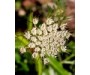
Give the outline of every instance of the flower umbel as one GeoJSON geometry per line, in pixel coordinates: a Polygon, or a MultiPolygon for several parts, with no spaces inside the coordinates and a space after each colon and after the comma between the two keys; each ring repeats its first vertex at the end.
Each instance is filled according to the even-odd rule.
{"type": "MultiPolygon", "coordinates": [[[[44,64],[46,64],[50,61],[47,59],[47,55],[50,56],[54,57],[56,58],[58,54],[58,53],[62,51],[62,52],[66,52],[67,49],[65,45],[66,42],[70,36],[71,35],[67,29],[66,31],[66,25],[67,25],[66,23],[64,24],[59,25],[59,24],[55,22],[54,24],[54,19],[50,18],[46,18],[48,19],[44,22],[46,23],[44,23],[38,27],[33,27],[32,30],[24,34],[26,35],[24,35],[29,41],[30,39],[30,44],[29,42],[28,46],[31,50],[32,47],[34,51],[33,50],[32,57],[35,58],[39,55],[42,60],[43,60],[44,64]]],[[[33,24],[37,24],[38,22],[37,18],[36,20],[35,18],[33,21],[33,24]]],[[[20,49],[21,53],[25,52],[25,51],[24,49],[20,49]]]]}

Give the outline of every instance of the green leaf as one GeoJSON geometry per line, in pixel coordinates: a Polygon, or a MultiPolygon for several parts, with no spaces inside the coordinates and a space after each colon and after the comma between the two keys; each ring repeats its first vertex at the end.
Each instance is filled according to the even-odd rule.
{"type": "Polygon", "coordinates": [[[22,36],[17,36],[15,39],[15,48],[21,48],[19,47],[24,46],[28,44],[29,42],[27,39],[22,36]]]}
{"type": "Polygon", "coordinates": [[[42,61],[40,57],[38,56],[35,61],[36,61],[36,69],[38,73],[38,75],[42,75],[42,61]]]}
{"type": "Polygon", "coordinates": [[[25,63],[21,63],[22,69],[25,71],[29,71],[29,68],[27,64],[25,63]]]}
{"type": "Polygon", "coordinates": [[[24,58],[26,58],[29,63],[30,63],[34,62],[32,61],[32,57],[30,52],[26,52],[23,54],[24,58]]]}
{"type": "Polygon", "coordinates": [[[22,62],[20,61],[21,59],[20,55],[17,53],[15,53],[15,61],[18,63],[22,62]]]}
{"type": "Polygon", "coordinates": [[[45,68],[42,74],[43,75],[51,75],[49,73],[49,69],[47,69],[45,68]]]}
{"type": "Polygon", "coordinates": [[[72,54],[63,60],[67,61],[71,59],[71,58],[75,57],[75,54],[73,52],[72,54]]]}
{"type": "Polygon", "coordinates": [[[64,1],[66,0],[58,0],[58,4],[61,8],[65,8],[65,2],[64,1]]]}
{"type": "Polygon", "coordinates": [[[30,13],[27,24],[28,30],[31,30],[33,26],[33,13],[30,13]]]}
{"type": "Polygon", "coordinates": [[[59,75],[71,75],[71,73],[70,73],[66,70],[64,69],[62,64],[55,59],[56,58],[49,57],[49,61],[51,66],[57,71],[59,75]]]}
{"type": "Polygon", "coordinates": [[[60,7],[58,8],[65,8],[65,0],[54,0],[54,1],[57,5],[58,6],[60,7]]]}
{"type": "Polygon", "coordinates": [[[71,49],[75,49],[75,42],[71,41],[68,45],[69,48],[71,49]]]}
{"type": "Polygon", "coordinates": [[[17,9],[17,10],[21,8],[21,2],[20,1],[16,1],[15,5],[15,9],[17,9]]]}

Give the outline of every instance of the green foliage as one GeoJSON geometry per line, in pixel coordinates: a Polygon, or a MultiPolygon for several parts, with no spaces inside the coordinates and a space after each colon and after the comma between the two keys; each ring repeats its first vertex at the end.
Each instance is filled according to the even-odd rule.
{"type": "Polygon", "coordinates": [[[18,53],[15,53],[15,61],[18,63],[20,63],[21,57],[18,53]]]}
{"type": "Polygon", "coordinates": [[[42,75],[42,61],[40,57],[38,56],[36,60],[35,58],[36,69],[38,73],[38,75],[42,75]]]}
{"type": "Polygon", "coordinates": [[[70,42],[68,45],[69,48],[73,50],[75,49],[75,42],[71,41],[70,42]]]}
{"type": "Polygon", "coordinates": [[[71,75],[71,73],[70,73],[66,70],[64,69],[62,63],[57,61],[55,58],[49,57],[49,61],[51,66],[58,72],[58,75],[71,75]]]}
{"type": "Polygon", "coordinates": [[[27,25],[28,30],[31,30],[33,25],[33,13],[31,12],[28,18],[27,25]]]}
{"type": "Polygon", "coordinates": [[[16,1],[15,6],[15,7],[17,10],[21,8],[21,2],[20,1],[16,1]]]}
{"type": "Polygon", "coordinates": [[[65,6],[65,0],[54,0],[54,1],[57,5],[59,8],[63,8],[64,10],[65,6]]]}
{"type": "Polygon", "coordinates": [[[28,44],[29,42],[27,39],[22,36],[18,35],[17,35],[15,39],[15,48],[19,48],[28,44]]]}
{"type": "Polygon", "coordinates": [[[25,59],[22,61],[22,58],[21,55],[19,54],[19,50],[18,49],[15,49],[15,63],[17,63],[15,64],[16,67],[15,68],[17,70],[29,71],[29,68],[28,65],[24,62],[24,60],[27,60],[25,59]],[[20,65],[20,67],[18,66],[17,65],[19,64],[20,65]],[[16,65],[17,64],[17,65],[16,65]]]}

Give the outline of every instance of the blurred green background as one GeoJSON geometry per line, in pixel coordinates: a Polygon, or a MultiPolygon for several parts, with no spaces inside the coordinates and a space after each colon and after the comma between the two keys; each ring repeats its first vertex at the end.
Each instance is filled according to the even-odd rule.
{"type": "Polygon", "coordinates": [[[15,0],[15,75],[75,75],[75,34],[74,36],[75,32],[75,28],[74,24],[75,25],[74,21],[75,17],[74,19],[75,14],[74,10],[75,5],[74,4],[74,0],[15,0]],[[67,16],[70,17],[72,17],[67,21],[68,23],[68,30],[72,33],[73,37],[72,35],[69,40],[67,42],[67,47],[68,49],[66,53],[61,53],[59,54],[57,59],[55,59],[51,57],[49,57],[49,59],[50,63],[47,65],[43,65],[41,59],[35,59],[37,60],[32,59],[31,54],[31,52],[27,52],[23,54],[22,55],[19,51],[19,48],[22,46],[24,46],[28,44],[28,42],[23,36],[24,31],[28,30],[32,28],[32,22],[31,22],[33,18],[34,17],[38,17],[40,19],[40,23],[44,22],[45,18],[48,16],[55,16],[53,15],[57,15],[57,17],[60,17],[64,19],[62,20],[66,20],[67,16]],[[63,10],[64,12],[61,11],[63,10]]]}

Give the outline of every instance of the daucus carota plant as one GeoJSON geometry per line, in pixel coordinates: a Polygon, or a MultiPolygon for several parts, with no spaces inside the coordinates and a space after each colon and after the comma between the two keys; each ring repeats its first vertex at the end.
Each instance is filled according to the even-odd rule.
{"type": "Polygon", "coordinates": [[[32,57],[35,58],[37,58],[39,56],[42,60],[44,63],[45,64],[47,64],[49,61],[47,57],[47,56],[51,56],[56,58],[58,54],[58,53],[62,52],[66,52],[67,48],[66,46],[66,42],[69,38],[71,34],[66,28],[67,24],[68,23],[63,23],[59,24],[58,22],[58,18],[57,20],[50,17],[49,18],[48,17],[44,23],[43,22],[41,26],[40,24],[38,28],[37,25],[39,21],[39,20],[38,18],[34,18],[33,21],[33,25],[34,25],[32,29],[30,31],[26,31],[24,35],[24,37],[30,41],[28,45],[26,46],[28,47],[22,47],[20,48],[20,52],[22,53],[26,52],[26,48],[33,49],[32,57]]]}

